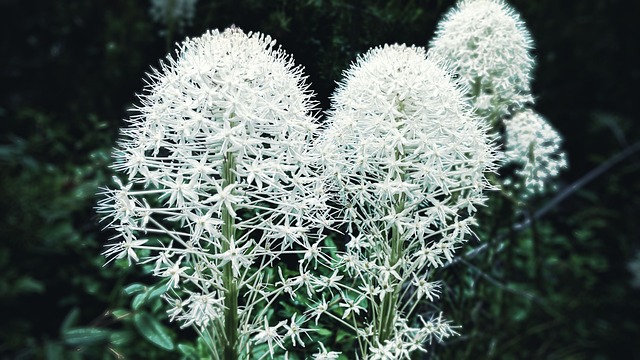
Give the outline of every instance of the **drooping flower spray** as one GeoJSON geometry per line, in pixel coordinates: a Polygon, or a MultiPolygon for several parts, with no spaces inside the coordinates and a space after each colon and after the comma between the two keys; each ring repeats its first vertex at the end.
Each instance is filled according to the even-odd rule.
{"type": "Polygon", "coordinates": [[[443,18],[438,25],[436,33],[430,44],[429,55],[442,59],[453,67],[461,82],[469,88],[468,96],[480,115],[488,118],[493,126],[503,117],[533,101],[530,91],[531,73],[535,62],[530,54],[533,44],[528,30],[518,14],[502,0],[460,0],[443,18]]]}
{"type": "Polygon", "coordinates": [[[306,275],[308,266],[323,259],[318,247],[317,233],[326,215],[322,185],[312,167],[316,160],[308,150],[317,124],[312,112],[315,104],[305,84],[302,69],[267,36],[231,28],[223,32],[211,31],[198,38],[188,39],[180,46],[175,57],[171,57],[150,75],[149,84],[116,149],[114,169],[128,175],[128,181],[113,189],[105,188],[98,209],[117,235],[104,254],[111,259],[128,257],[129,262],[155,263],[154,275],[164,278],[170,288],[165,296],[170,305],[170,318],[197,329],[209,340],[213,358],[230,360],[250,357],[253,345],[267,343],[270,357],[288,342],[300,346],[304,316],[294,316],[288,321],[275,321],[269,317],[269,307],[287,289],[274,283],[282,280],[272,268],[283,255],[300,256],[300,278],[306,275]]]}
{"type": "Polygon", "coordinates": [[[513,176],[507,177],[503,183],[512,196],[525,200],[532,196],[544,193],[555,187],[553,181],[559,174],[560,170],[567,167],[567,160],[565,152],[561,148],[562,138],[554,128],[540,115],[529,108],[517,113],[511,118],[505,121],[505,165],[515,167],[513,176]]]}
{"type": "Polygon", "coordinates": [[[370,50],[347,70],[333,97],[328,126],[321,137],[317,148],[330,181],[329,187],[344,210],[341,217],[349,239],[337,267],[350,281],[337,282],[333,301],[341,310],[333,315],[327,302],[310,311],[312,315],[326,314],[354,332],[359,340],[359,359],[398,359],[417,349],[422,349],[425,342],[450,336],[454,331],[440,314],[429,312],[425,306],[438,297],[439,283],[431,278],[431,270],[451,260],[455,251],[471,232],[474,211],[485,199],[483,191],[490,187],[484,173],[495,169],[495,152],[484,122],[474,114],[465,99],[463,91],[437,63],[429,59],[424,48],[389,45],[370,50]]]}

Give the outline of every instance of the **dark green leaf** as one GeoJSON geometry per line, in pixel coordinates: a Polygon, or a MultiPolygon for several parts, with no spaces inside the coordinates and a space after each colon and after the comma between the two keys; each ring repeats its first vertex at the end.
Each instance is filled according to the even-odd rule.
{"type": "Polygon", "coordinates": [[[333,333],[333,331],[327,329],[321,328],[317,329],[316,328],[315,333],[320,337],[328,337],[332,335],[333,333]]]}
{"type": "Polygon", "coordinates": [[[183,359],[197,359],[197,351],[192,345],[182,344],[178,344],[178,346],[177,346],[183,357],[183,359]]]}
{"type": "Polygon", "coordinates": [[[45,290],[44,284],[41,282],[36,280],[28,276],[26,276],[19,279],[14,286],[16,292],[32,293],[43,293],[45,290]]]}
{"type": "Polygon", "coordinates": [[[46,359],[49,360],[55,360],[62,359],[64,358],[63,353],[63,348],[61,344],[52,342],[48,341],[45,346],[46,352],[46,359]]]}
{"type": "Polygon", "coordinates": [[[143,293],[135,296],[132,302],[132,307],[134,310],[138,310],[141,306],[147,299],[147,293],[143,293]]]}
{"type": "Polygon", "coordinates": [[[63,332],[63,338],[66,344],[77,346],[85,345],[90,345],[106,341],[110,335],[109,331],[105,329],[93,328],[76,328],[63,332]]]}
{"type": "Polygon", "coordinates": [[[60,328],[60,333],[64,333],[70,329],[77,321],[80,313],[79,309],[76,307],[71,310],[67,315],[63,321],[60,328]]]}
{"type": "Polygon", "coordinates": [[[128,343],[132,342],[131,341],[134,337],[134,333],[130,331],[116,331],[118,332],[113,332],[110,337],[110,343],[114,344],[115,345],[122,345],[128,343]]]}
{"type": "Polygon", "coordinates": [[[161,285],[154,288],[149,294],[149,299],[153,299],[163,294],[167,291],[167,288],[166,283],[165,285],[161,285]]]}
{"type": "Polygon", "coordinates": [[[112,311],[111,312],[111,313],[115,318],[120,319],[129,315],[130,313],[130,311],[123,309],[116,309],[112,311]]]}
{"type": "Polygon", "coordinates": [[[133,283],[135,284],[131,284],[124,288],[123,291],[128,295],[130,295],[137,292],[145,291],[146,289],[147,288],[143,285],[138,283],[133,283]]]}
{"type": "Polygon", "coordinates": [[[164,349],[169,350],[174,350],[174,343],[169,335],[169,331],[156,319],[146,312],[142,312],[134,314],[134,321],[135,325],[142,335],[151,342],[164,349]]]}

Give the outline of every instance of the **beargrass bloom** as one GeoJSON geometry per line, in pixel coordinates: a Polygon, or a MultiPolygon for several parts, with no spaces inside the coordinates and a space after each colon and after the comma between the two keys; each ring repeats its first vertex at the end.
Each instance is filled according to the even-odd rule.
{"type": "Polygon", "coordinates": [[[340,220],[344,225],[348,241],[342,253],[330,296],[339,305],[335,314],[325,302],[310,312],[310,316],[326,315],[358,335],[360,359],[390,359],[409,358],[409,353],[423,348],[425,342],[450,336],[455,332],[439,314],[428,311],[424,306],[439,296],[439,283],[430,277],[432,270],[451,260],[457,247],[470,235],[475,209],[485,201],[483,191],[490,187],[484,176],[485,172],[494,170],[495,152],[484,122],[472,111],[461,89],[437,63],[429,59],[424,49],[402,45],[386,45],[369,51],[347,70],[333,97],[327,125],[317,147],[329,180],[328,187],[343,210],[340,220]],[[338,270],[353,283],[339,280],[338,270]]]}
{"type": "Polygon", "coordinates": [[[115,156],[114,170],[127,175],[127,182],[116,181],[116,188],[103,188],[98,210],[117,235],[104,254],[110,259],[127,258],[129,262],[154,264],[153,274],[165,280],[169,290],[164,296],[170,304],[169,317],[208,336],[214,358],[245,359],[251,346],[265,344],[272,357],[291,344],[301,346],[307,341],[303,315],[277,322],[272,320],[273,302],[280,297],[287,298],[285,283],[292,287],[306,287],[312,293],[315,289],[307,269],[324,260],[316,234],[326,215],[322,187],[312,166],[316,161],[309,148],[317,124],[312,112],[315,104],[305,84],[302,69],[268,36],[232,28],[223,32],[211,31],[200,37],[184,41],[176,53],[152,73],[145,93],[139,96],[141,102],[123,130],[115,156]],[[276,260],[285,254],[299,258],[299,277],[282,278],[282,268],[275,272],[276,260]]]}
{"type": "Polygon", "coordinates": [[[505,120],[505,166],[510,166],[515,168],[513,176],[504,180],[505,186],[516,195],[523,200],[537,194],[541,194],[554,187],[553,181],[558,175],[561,170],[567,167],[567,160],[565,152],[561,149],[562,137],[542,116],[529,108],[514,115],[511,119],[505,120]]]}
{"type": "Polygon", "coordinates": [[[534,61],[530,54],[532,43],[530,35],[519,15],[501,0],[460,0],[455,7],[448,12],[439,23],[434,39],[430,42],[430,56],[439,57],[454,68],[462,83],[468,87],[471,101],[481,115],[490,117],[493,122],[528,103],[533,101],[530,92],[530,79],[534,61]]]}
{"type": "Polygon", "coordinates": [[[179,32],[186,26],[191,24],[194,17],[197,0],[151,0],[151,7],[149,11],[151,16],[154,21],[167,27],[175,27],[179,32]]]}

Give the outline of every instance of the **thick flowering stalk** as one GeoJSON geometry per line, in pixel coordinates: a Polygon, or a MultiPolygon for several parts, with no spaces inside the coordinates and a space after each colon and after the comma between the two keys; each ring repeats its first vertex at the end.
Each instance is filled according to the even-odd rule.
{"type": "Polygon", "coordinates": [[[460,0],[455,8],[451,9],[440,22],[434,38],[430,44],[430,56],[438,57],[451,65],[459,76],[462,83],[468,87],[472,104],[482,116],[488,117],[494,126],[504,116],[528,103],[533,101],[530,92],[530,79],[534,61],[529,52],[532,47],[532,41],[529,33],[519,15],[501,0],[460,0]]]}
{"type": "Polygon", "coordinates": [[[439,314],[426,311],[424,306],[438,297],[439,283],[431,278],[431,270],[451,260],[455,250],[470,235],[475,209],[486,199],[482,192],[490,186],[484,176],[485,172],[494,170],[495,153],[484,122],[473,113],[462,92],[448,73],[427,57],[425,49],[398,45],[374,48],[360,58],[346,73],[333,97],[328,125],[317,147],[330,180],[330,188],[343,208],[342,218],[349,240],[337,266],[343,275],[335,274],[332,292],[341,311],[333,315],[329,310],[330,304],[324,302],[311,311],[312,315],[326,314],[355,332],[360,343],[360,359],[398,359],[423,346],[425,342],[450,336],[454,331],[439,314]],[[355,279],[355,283],[343,281],[342,277],[355,279]]]}
{"type": "Polygon", "coordinates": [[[532,110],[527,109],[514,115],[511,119],[505,120],[505,166],[514,166],[515,168],[513,176],[503,181],[505,187],[517,197],[524,200],[535,194],[541,194],[553,187],[553,181],[562,169],[567,167],[566,155],[561,148],[562,139],[558,132],[541,116],[532,110]]]}
{"type": "Polygon", "coordinates": [[[105,252],[110,259],[127,257],[129,261],[155,264],[154,275],[165,278],[170,290],[164,295],[170,304],[169,317],[208,335],[214,359],[249,359],[253,345],[266,343],[271,357],[289,342],[304,346],[301,336],[308,331],[301,326],[306,319],[301,316],[273,323],[268,309],[276,299],[294,286],[313,288],[307,268],[323,260],[316,234],[326,215],[321,184],[311,166],[317,161],[308,150],[317,123],[311,113],[314,104],[304,82],[302,71],[268,36],[244,33],[235,27],[222,32],[211,31],[198,38],[188,39],[180,46],[176,58],[172,57],[152,74],[146,93],[140,96],[141,103],[127,128],[123,129],[113,168],[128,175],[128,182],[113,189],[105,189],[98,209],[118,235],[105,252]],[[274,271],[275,261],[285,254],[300,255],[299,276],[289,279],[282,278],[282,271],[274,271]]]}

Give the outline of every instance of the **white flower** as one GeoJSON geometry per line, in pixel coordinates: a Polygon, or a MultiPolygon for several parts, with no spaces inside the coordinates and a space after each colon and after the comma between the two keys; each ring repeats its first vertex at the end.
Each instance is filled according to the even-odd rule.
{"type": "Polygon", "coordinates": [[[423,297],[427,298],[429,301],[433,301],[434,299],[439,297],[439,292],[440,282],[431,282],[427,281],[424,277],[418,277],[414,275],[412,282],[417,292],[417,299],[421,299],[423,297]]]}
{"type": "Polygon", "coordinates": [[[170,267],[166,269],[164,273],[160,276],[170,277],[168,284],[169,287],[177,288],[179,285],[180,278],[184,272],[189,267],[179,267],[183,257],[181,257],[170,267]]]}
{"type": "Polygon", "coordinates": [[[505,120],[505,166],[515,165],[515,179],[509,179],[505,182],[520,197],[525,199],[535,194],[540,194],[553,187],[553,179],[557,177],[560,171],[568,166],[566,156],[561,147],[562,139],[559,133],[541,116],[532,110],[528,109],[514,115],[511,119],[505,120]]]}
{"type": "Polygon", "coordinates": [[[319,282],[323,287],[328,289],[333,292],[333,289],[339,289],[340,284],[340,280],[342,280],[344,276],[339,275],[339,274],[338,270],[335,270],[331,276],[327,277],[323,275],[320,276],[319,282]]]}
{"type": "Polygon", "coordinates": [[[139,259],[135,251],[135,249],[140,247],[148,241],[147,239],[134,240],[134,238],[132,234],[128,232],[122,232],[121,235],[126,239],[117,243],[113,243],[107,246],[107,250],[103,252],[103,255],[116,259],[120,259],[126,256],[130,266],[131,264],[132,260],[137,263],[139,259]]]}
{"type": "Polygon", "coordinates": [[[314,360],[334,360],[338,359],[341,352],[327,351],[323,344],[319,342],[320,348],[317,353],[316,353],[312,355],[314,360]]]}
{"type": "Polygon", "coordinates": [[[278,323],[276,326],[272,327],[270,326],[266,317],[265,316],[263,320],[264,324],[254,337],[253,340],[256,344],[267,343],[271,357],[273,358],[275,351],[274,345],[281,348],[281,349],[285,349],[283,342],[283,336],[278,333],[278,329],[286,323],[282,322],[278,323]]]}
{"type": "Polygon", "coordinates": [[[251,267],[252,261],[252,256],[247,254],[246,252],[252,245],[251,240],[245,242],[241,247],[237,247],[236,243],[232,238],[229,242],[229,246],[228,250],[224,251],[223,253],[214,255],[213,258],[220,259],[218,266],[223,266],[227,263],[230,263],[233,271],[233,276],[237,278],[240,277],[241,271],[245,268],[251,267]]]}
{"type": "Polygon", "coordinates": [[[314,307],[310,308],[308,311],[311,315],[315,317],[315,322],[316,326],[320,317],[321,316],[327,311],[329,306],[324,297],[323,297],[321,301],[321,302],[314,304],[314,307]]]}
{"type": "MultiPolygon", "coordinates": [[[[185,325],[211,326],[210,321],[218,321],[217,328],[225,328],[224,321],[239,321],[230,325],[240,333],[238,343],[229,346],[224,334],[212,332],[217,347],[236,346],[241,354],[248,335],[257,333],[263,339],[280,346],[279,340],[266,328],[256,332],[269,307],[255,305],[281,295],[284,289],[266,291],[277,279],[261,274],[284,254],[305,254],[305,262],[300,268],[302,283],[296,285],[310,287],[313,281],[306,268],[309,262],[324,263],[328,258],[321,255],[320,235],[329,211],[317,168],[317,157],[310,149],[317,125],[313,112],[315,104],[305,84],[302,69],[267,36],[243,32],[235,27],[222,32],[211,31],[182,43],[175,57],[171,57],[150,75],[149,84],[126,128],[115,151],[114,170],[128,175],[128,184],[117,182],[117,190],[103,189],[98,208],[109,227],[119,232],[124,241],[110,245],[105,254],[112,258],[128,257],[132,261],[156,262],[154,274],[167,279],[171,286],[188,293],[179,312],[174,310],[171,316],[185,325]],[[242,297],[247,300],[240,305],[227,297],[242,297]],[[139,259],[139,247],[144,247],[147,258],[139,259]],[[145,233],[145,240],[137,239],[145,233]]],[[[166,297],[171,304],[173,295],[168,293],[166,297]]]]}
{"type": "Polygon", "coordinates": [[[305,322],[304,318],[303,320],[296,321],[297,314],[294,313],[290,319],[289,323],[283,323],[283,327],[287,330],[286,331],[285,337],[291,339],[293,346],[299,344],[304,348],[305,344],[300,335],[305,334],[309,337],[308,332],[311,331],[310,329],[302,328],[299,323],[305,322]]]}
{"type": "Polygon", "coordinates": [[[356,315],[359,315],[361,310],[365,312],[366,312],[366,309],[360,306],[359,304],[364,298],[364,296],[362,296],[357,299],[353,300],[349,298],[342,298],[343,302],[339,303],[339,307],[341,307],[345,308],[342,318],[345,319],[352,313],[356,315]]]}
{"type": "Polygon", "coordinates": [[[530,79],[534,61],[530,54],[532,43],[530,35],[519,15],[502,0],[459,0],[456,6],[445,15],[439,24],[434,38],[430,44],[430,55],[440,58],[451,65],[460,77],[463,84],[467,86],[474,105],[482,115],[492,115],[500,117],[525,104],[533,101],[530,92],[530,79]]]}
{"type": "Polygon", "coordinates": [[[370,355],[366,360],[394,360],[398,359],[398,355],[397,357],[392,350],[394,343],[388,342],[384,345],[379,345],[370,347],[369,352],[370,350],[370,355]]]}
{"type": "MultiPolygon", "coordinates": [[[[204,294],[202,293],[191,293],[189,299],[182,303],[182,306],[187,305],[187,309],[183,311],[182,315],[178,316],[177,319],[183,321],[183,327],[195,325],[201,328],[222,317],[223,309],[222,299],[218,298],[215,293],[204,294]]],[[[165,293],[165,299],[175,305],[175,301],[165,293]]],[[[170,316],[175,311],[175,307],[169,312],[170,316]]]]}

